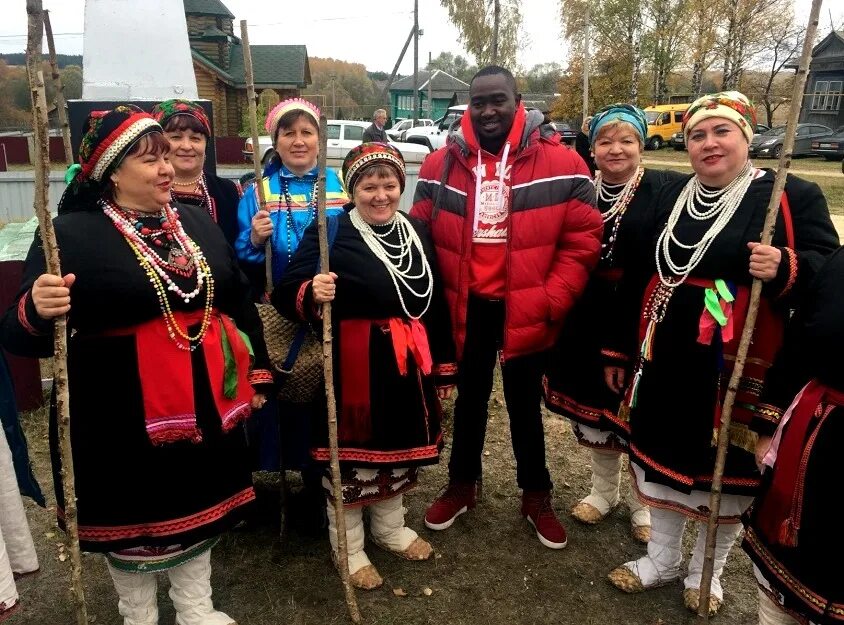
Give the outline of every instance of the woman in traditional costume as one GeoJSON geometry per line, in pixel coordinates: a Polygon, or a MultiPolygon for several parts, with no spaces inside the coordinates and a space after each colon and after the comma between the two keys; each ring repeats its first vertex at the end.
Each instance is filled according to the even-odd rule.
{"type": "Polygon", "coordinates": [[[724,598],[720,577],[729,551],[741,529],[740,516],[752,500],[761,478],[753,460],[757,434],[769,433],[773,423],[770,410],[760,404],[759,396],[766,371],[782,343],[784,325],[793,302],[838,242],[823,195],[817,185],[789,176],[772,246],[758,243],[774,181],[773,171],[756,169],[748,160],[748,146],[755,124],[755,111],[745,96],[735,91],[703,96],[690,106],[684,118],[684,132],[694,174],[664,186],[640,227],[645,240],[639,261],[630,263],[619,286],[618,317],[621,323],[609,327],[605,374],[612,389],[627,389],[620,415],[629,420],[629,451],[632,475],[640,499],[651,507],[651,534],[647,555],[611,571],[610,581],[626,592],[637,592],[683,578],[681,542],[687,518],[700,521],[694,550],[684,580],[684,603],[690,610],[697,611],[721,406],[745,320],[753,277],[765,282],[759,316],[735,407],[723,483],[709,611],[715,614],[724,598]]]}
{"type": "MultiPolygon", "coordinates": [[[[612,305],[616,288],[629,262],[636,260],[637,238],[642,221],[653,198],[665,183],[681,178],[681,174],[644,168],[641,163],[647,131],[647,120],[642,110],[629,104],[612,104],[598,111],[590,120],[589,141],[598,169],[595,180],[599,208],[602,212],[605,227],[601,261],[579,302],[568,318],[550,360],[545,387],[545,402],[548,409],[570,419],[578,442],[591,449],[592,486],[590,494],[572,508],[572,516],[585,524],[597,524],[608,516],[621,500],[620,489],[622,454],[626,454],[627,422],[617,418],[620,395],[605,384],[602,354],[604,327],[620,322],[612,305]]],[[[632,535],[639,541],[647,543],[650,533],[649,509],[639,501],[634,492],[628,491],[625,500],[630,511],[632,535]]]]}
{"type": "Polygon", "coordinates": [[[184,205],[197,206],[208,212],[223,231],[227,241],[232,247],[239,233],[237,210],[242,193],[239,185],[232,181],[204,172],[207,143],[213,140],[210,122],[204,110],[198,103],[187,100],[171,99],[156,105],[151,112],[164,129],[165,135],[171,143],[169,158],[175,172],[171,194],[174,201],[184,205]]]}
{"type": "MultiPolygon", "coordinates": [[[[109,111],[92,112],[87,121],[75,177],[62,197],[60,215],[54,221],[64,278],[45,273],[44,250],[37,236],[29,252],[17,301],[3,317],[0,332],[4,347],[23,356],[52,357],[54,318],[68,314],[68,370],[72,443],[80,543],[82,550],[105,553],[125,625],[158,624],[156,572],[167,571],[178,625],[231,625],[235,620],[214,609],[211,599],[210,552],[222,533],[241,520],[254,497],[242,423],[272,385],[259,320],[248,295],[248,285],[222,232],[203,208],[170,204],[173,169],[167,159],[171,147],[159,123],[136,107],[123,105],[109,111]]],[[[64,505],[55,403],[50,414],[50,443],[59,520],[63,525],[64,505]]]]}
{"type": "MultiPolygon", "coordinates": [[[[273,293],[272,302],[283,315],[319,325],[320,305],[331,300],[341,470],[351,579],[356,588],[372,589],[381,585],[382,579],[364,551],[363,507],[369,507],[373,542],[389,551],[409,560],[425,560],[433,553],[430,545],[405,525],[402,494],[417,484],[418,467],[437,463],[442,445],[440,398],[449,393],[457,375],[449,316],[433,264],[435,255],[428,233],[419,222],[396,211],[405,183],[405,165],[400,152],[385,144],[367,143],[352,149],[343,163],[343,176],[354,207],[349,213],[329,219],[330,275],[317,273],[320,254],[316,226],[310,227],[284,278],[273,293]]],[[[312,457],[321,464],[329,461],[326,419],[315,419],[312,457]]],[[[336,522],[332,505],[328,505],[329,537],[336,554],[336,522]]],[[[323,482],[330,500],[334,495],[327,477],[323,482]]]]}
{"type": "MultiPolygon", "coordinates": [[[[261,300],[266,292],[265,249],[268,239],[271,245],[272,281],[275,286],[283,276],[307,229],[316,216],[318,192],[319,108],[306,100],[295,98],[281,101],[267,115],[265,126],[272,139],[275,153],[263,172],[262,184],[266,206],[260,207],[256,184],[248,185],[238,206],[239,234],[234,246],[241,264],[253,284],[253,291],[261,300]]],[[[255,415],[253,438],[257,455],[256,468],[268,471],[279,471],[279,438],[284,446],[282,456],[285,467],[291,469],[305,469],[303,477],[307,486],[311,484],[308,468],[310,405],[301,403],[277,402],[273,398],[266,407],[255,415]],[[282,435],[278,434],[280,415],[282,435]]],[[[326,206],[328,216],[341,214],[348,198],[335,171],[329,168],[326,172],[326,206]]],[[[317,478],[315,489],[318,505],[323,506],[317,478]]]]}
{"type": "Polygon", "coordinates": [[[763,395],[772,415],[782,415],[774,437],[760,436],[757,451],[758,462],[764,466],[761,491],[744,519],[746,530],[743,546],[753,562],[759,589],[759,625],[835,625],[844,622],[844,587],[841,576],[841,563],[844,558],[844,541],[836,493],[840,488],[841,464],[841,442],[844,438],[844,368],[840,362],[844,349],[844,247],[832,255],[815,277],[800,310],[791,325],[780,355],[768,374],[763,395]]]}

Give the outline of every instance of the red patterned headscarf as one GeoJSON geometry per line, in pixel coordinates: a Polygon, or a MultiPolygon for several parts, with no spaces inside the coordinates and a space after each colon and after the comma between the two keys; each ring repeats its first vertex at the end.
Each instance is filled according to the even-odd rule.
{"type": "Polygon", "coordinates": [[[86,121],[86,130],[82,138],[79,151],[80,181],[89,179],[100,183],[105,177],[107,173],[114,170],[120,163],[133,144],[141,137],[152,132],[163,132],[161,125],[150,115],[134,105],[120,105],[109,111],[92,111],[86,121]]]}
{"type": "Polygon", "coordinates": [[[365,170],[374,165],[386,165],[394,171],[399,181],[401,191],[404,192],[406,176],[404,159],[399,150],[389,144],[374,142],[362,144],[351,149],[345,158],[342,167],[342,175],[344,184],[349,196],[353,197],[355,187],[365,170]]]}
{"type": "Polygon", "coordinates": [[[194,101],[179,99],[170,99],[156,105],[152,110],[152,114],[162,127],[166,127],[170,119],[177,115],[186,115],[194,118],[201,123],[205,131],[206,137],[211,138],[211,125],[203,107],[194,101]]]}
{"type": "Polygon", "coordinates": [[[753,136],[756,126],[756,114],[755,107],[745,95],[737,91],[727,91],[718,93],[705,95],[693,102],[687,110],[683,118],[683,130],[687,143],[689,134],[694,126],[705,119],[716,117],[728,119],[738,125],[749,143],[753,136]]]}

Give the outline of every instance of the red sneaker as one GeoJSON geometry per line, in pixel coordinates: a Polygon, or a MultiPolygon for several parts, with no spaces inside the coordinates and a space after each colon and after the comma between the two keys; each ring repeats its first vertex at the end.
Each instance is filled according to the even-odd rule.
{"type": "Polygon", "coordinates": [[[567,543],[567,537],[566,530],[557,518],[552,507],[550,491],[523,491],[521,513],[531,524],[535,528],[537,536],[541,543],[550,549],[563,549],[567,543]]]}
{"type": "Polygon", "coordinates": [[[425,525],[431,530],[444,530],[450,527],[458,516],[475,507],[476,503],[475,483],[450,483],[443,493],[430,505],[426,512],[424,519],[425,525]]]}

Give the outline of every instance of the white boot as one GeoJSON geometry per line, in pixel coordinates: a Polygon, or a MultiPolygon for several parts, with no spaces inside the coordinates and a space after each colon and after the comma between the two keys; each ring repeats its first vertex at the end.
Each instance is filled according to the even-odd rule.
{"type": "Polygon", "coordinates": [[[628,562],[609,573],[610,582],[626,592],[638,592],[651,588],[667,584],[680,578],[682,558],[681,546],[686,519],[683,515],[673,511],[654,508],[651,512],[651,537],[647,547],[647,555],[634,561],[628,562]]]}
{"type": "Polygon", "coordinates": [[[124,618],[123,625],[157,625],[159,615],[157,603],[157,579],[155,573],[137,573],[121,571],[107,562],[108,569],[113,581],[115,589],[118,595],[118,612],[124,618]]]}
{"type": "Polygon", "coordinates": [[[759,598],[758,625],[799,625],[798,621],[782,610],[781,606],[776,603],[760,588],[758,591],[759,598]]]}
{"type": "MultiPolygon", "coordinates": [[[[348,567],[351,586],[365,590],[372,590],[380,587],[383,583],[383,579],[369,559],[364,550],[365,533],[363,523],[363,506],[348,506],[343,509],[346,528],[346,537],[348,561],[348,567]]],[[[339,565],[336,517],[332,501],[327,501],[327,514],[329,525],[329,538],[332,550],[332,556],[339,572],[339,565]]]]}
{"type": "Polygon", "coordinates": [[[0,526],[5,541],[10,565],[13,572],[19,574],[31,573],[38,570],[39,565],[34,545],[17,482],[10,449],[6,440],[5,434],[0,427],[0,526]]]}
{"type": "MultiPolygon", "coordinates": [[[[714,565],[710,591],[710,614],[717,612],[723,602],[723,590],[720,579],[730,550],[742,529],[742,524],[720,524],[717,529],[714,557],[714,565]]],[[[684,581],[684,599],[687,607],[695,611],[699,602],[699,595],[705,551],[707,527],[706,523],[698,523],[697,538],[689,565],[688,574],[684,581]]]]}
{"type": "Polygon", "coordinates": [[[169,594],[177,613],[176,618],[176,625],[236,625],[234,619],[225,614],[214,609],[211,597],[212,593],[210,580],[211,576],[211,550],[209,549],[193,560],[167,571],[171,586],[169,594]]]}

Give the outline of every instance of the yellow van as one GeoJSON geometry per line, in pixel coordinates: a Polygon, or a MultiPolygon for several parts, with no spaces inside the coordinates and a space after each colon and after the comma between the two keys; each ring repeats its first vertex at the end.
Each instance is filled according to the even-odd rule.
{"type": "Polygon", "coordinates": [[[649,106],[644,109],[648,122],[648,129],[645,147],[649,149],[659,149],[668,143],[673,134],[681,131],[682,123],[682,118],[689,105],[687,102],[683,104],[670,104],[649,106]]]}

